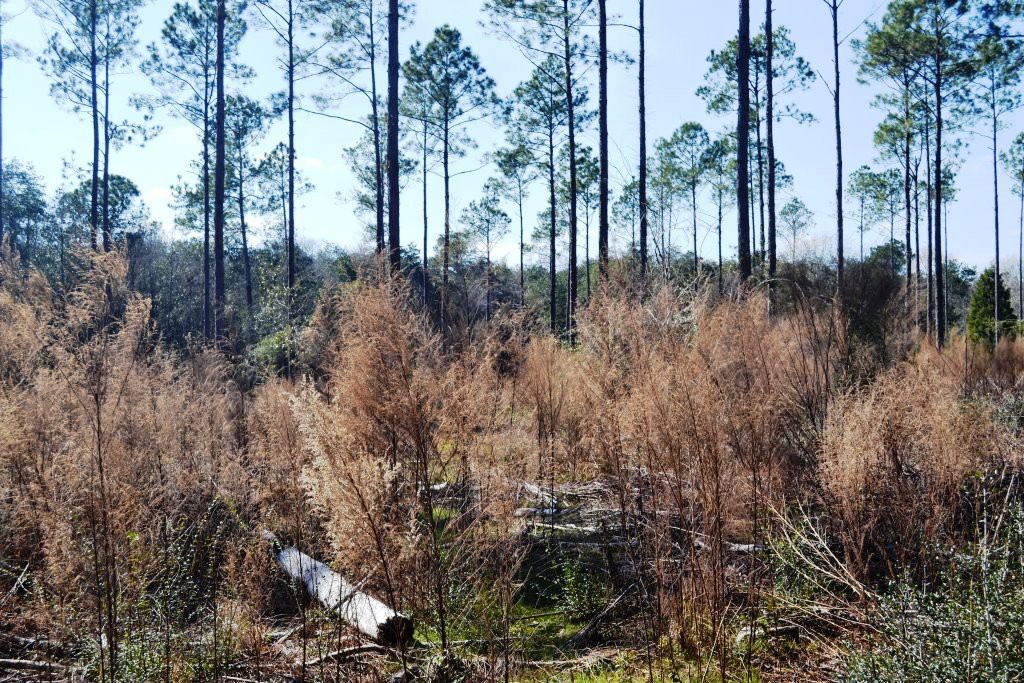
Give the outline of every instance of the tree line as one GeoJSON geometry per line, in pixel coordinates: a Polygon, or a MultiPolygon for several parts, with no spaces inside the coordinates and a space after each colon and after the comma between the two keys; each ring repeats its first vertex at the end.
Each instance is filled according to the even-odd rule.
{"type": "MultiPolygon", "coordinates": [[[[201,234],[201,331],[207,339],[221,340],[239,328],[250,341],[260,337],[261,298],[274,300],[274,323],[289,328],[305,310],[299,269],[316,259],[296,248],[296,196],[312,189],[296,168],[296,115],[328,117],[365,131],[345,156],[357,174],[352,196],[374,241],[376,273],[407,274],[444,330],[455,324],[452,278],[470,241],[480,254],[481,317],[487,320],[498,303],[537,304],[553,330],[573,342],[577,307],[613,275],[610,231],[617,227],[624,257],[615,261],[640,288],[654,277],[714,278],[722,293],[732,281],[772,283],[779,276],[780,244],[795,262],[798,242],[815,220],[797,194],[775,144],[776,125],[809,124],[816,116],[798,107],[794,95],[823,79],[833,99],[836,148],[834,288],[841,293],[847,283],[844,218],[853,218],[860,238],[859,261],[864,263],[863,234],[877,224],[888,225],[887,258],[892,276],[902,277],[907,303],[940,347],[946,341],[950,311],[947,205],[955,197],[956,165],[972,134],[992,146],[994,289],[1001,289],[999,176],[1007,172],[1024,207],[1024,132],[1004,149],[1000,145],[1009,114],[1021,107],[1020,78],[1024,58],[1017,27],[1024,3],[1007,0],[897,0],[846,36],[843,0],[822,0],[832,37],[833,69],[828,79],[801,57],[788,29],[775,23],[773,0],[758,8],[740,0],[736,37],[708,56],[704,83],[695,93],[724,125],[719,132],[689,121],[648,149],[645,1],[612,4],[623,16],[610,16],[606,0],[484,0],[486,30],[515,48],[533,71],[506,99],[498,97],[494,81],[456,27],[438,26],[429,42],[411,44],[402,63],[399,40],[414,7],[398,0],[184,0],[174,5],[157,41],[141,47],[136,36],[142,3],[137,0],[34,0],[32,6],[50,35],[38,61],[50,79],[52,96],[91,123],[91,158],[83,178],[73,168],[57,200],[47,200],[30,166],[11,160],[0,173],[0,229],[31,263],[34,251],[53,273],[64,273],[76,247],[154,254],[141,245],[155,233],[132,182],[109,171],[116,150],[157,134],[157,113],[185,121],[197,132],[197,161],[174,192],[179,224],[201,234]],[[879,166],[843,171],[840,47],[852,38],[857,78],[880,85],[874,104],[884,116],[873,137],[879,166]],[[639,135],[635,170],[612,195],[608,121],[608,63],[636,64],[639,135]],[[485,119],[504,130],[504,142],[487,157],[497,172],[459,218],[452,215],[452,186],[465,171],[458,163],[476,144],[473,124],[485,119]],[[282,91],[262,102],[243,93],[258,75],[239,58],[239,44],[250,29],[272,37],[282,91]],[[415,181],[422,183],[423,250],[403,248],[399,212],[402,189],[415,181]],[[443,179],[444,224],[433,267],[429,259],[429,175],[443,179]],[[112,95],[125,68],[141,71],[153,88],[133,95],[130,110],[112,111],[112,95]],[[516,224],[518,235],[518,276],[491,257],[516,224]],[[542,183],[547,200],[534,232],[527,232],[526,199],[542,183]],[[723,251],[725,212],[734,208],[737,218],[735,269],[723,251]],[[255,152],[278,117],[286,121],[286,139],[261,156],[255,152]],[[717,237],[717,262],[701,259],[700,224],[717,237]],[[635,45],[621,52],[609,48],[609,28],[635,34],[635,45]],[[597,120],[598,150],[580,144],[580,135],[597,120]],[[358,117],[339,105],[352,96],[366,104],[358,117]],[[546,258],[546,266],[527,267],[527,250],[546,258]],[[228,310],[229,280],[237,281],[238,302],[228,310]],[[593,109],[589,85],[596,67],[597,109],[593,109]],[[544,294],[528,292],[527,283],[545,280],[544,294]],[[597,233],[596,264],[590,254],[592,227],[597,233]],[[679,230],[690,233],[683,244],[672,244],[679,230]],[[499,271],[512,281],[499,288],[499,271]],[[584,268],[578,261],[583,232],[584,268]]],[[[994,295],[993,320],[997,339],[1010,313],[994,295]]],[[[26,55],[0,33],[0,62],[26,55]]],[[[1018,299],[1024,299],[1024,268],[1018,274],[1018,299]]]]}

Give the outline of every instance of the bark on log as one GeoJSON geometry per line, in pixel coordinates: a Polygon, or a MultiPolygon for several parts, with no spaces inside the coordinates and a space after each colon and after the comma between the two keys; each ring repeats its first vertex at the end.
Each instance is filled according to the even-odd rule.
{"type": "Polygon", "coordinates": [[[13,670],[26,671],[49,672],[64,672],[68,668],[62,665],[44,661],[16,659],[0,659],[0,670],[13,670]]]}
{"type": "Polygon", "coordinates": [[[302,585],[310,596],[314,598],[325,608],[336,613],[347,623],[372,640],[388,646],[402,646],[411,640],[413,633],[413,624],[411,618],[397,612],[382,602],[362,591],[328,566],[292,547],[283,547],[272,533],[264,532],[263,539],[273,545],[275,558],[278,567],[295,582],[302,585]]]}

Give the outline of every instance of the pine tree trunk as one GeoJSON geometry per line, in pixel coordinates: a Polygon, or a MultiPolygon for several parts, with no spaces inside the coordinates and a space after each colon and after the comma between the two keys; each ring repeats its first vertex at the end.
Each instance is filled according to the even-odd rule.
{"type": "Polygon", "coordinates": [[[647,136],[646,127],[646,60],[645,37],[645,0],[639,0],[639,113],[640,141],[639,196],[640,228],[639,227],[640,271],[641,282],[646,282],[648,263],[648,234],[649,222],[648,183],[647,136]]]}
{"type": "Polygon", "coordinates": [[[578,220],[577,207],[577,170],[575,116],[571,39],[569,19],[569,0],[563,0],[563,18],[565,73],[565,91],[567,106],[568,132],[569,174],[569,259],[568,282],[567,333],[569,344],[575,344],[576,310],[578,295],[577,225],[578,220]]]}
{"type": "Polygon", "coordinates": [[[555,168],[554,125],[554,121],[549,121],[548,136],[548,154],[550,217],[549,244],[549,296],[550,330],[553,335],[557,333],[557,271],[556,258],[557,214],[555,168]]]}
{"type": "Polygon", "coordinates": [[[934,243],[935,247],[936,321],[936,343],[939,348],[944,347],[946,339],[946,295],[944,285],[942,218],[943,191],[942,162],[943,126],[942,55],[935,55],[935,77],[934,86],[936,126],[935,131],[935,196],[934,200],[935,212],[935,234],[934,243]]]}
{"type": "Polygon", "coordinates": [[[718,216],[717,225],[718,247],[718,291],[721,296],[724,292],[724,275],[723,244],[722,246],[723,238],[723,191],[720,185],[718,191],[718,216]]]}
{"type": "Polygon", "coordinates": [[[388,102],[388,155],[389,215],[389,258],[392,275],[398,275],[401,269],[400,244],[400,201],[399,180],[400,170],[399,147],[399,38],[399,0],[389,0],[389,21],[388,102]]]}
{"type": "Polygon", "coordinates": [[[98,250],[99,246],[98,236],[99,224],[99,165],[100,143],[97,71],[98,67],[97,34],[97,0],[91,0],[90,5],[90,71],[91,107],[93,135],[91,197],[90,220],[90,245],[93,251],[98,250]]]}
{"type": "Polygon", "coordinates": [[[589,204],[589,200],[585,200],[585,218],[584,222],[585,228],[585,273],[587,301],[591,296],[591,288],[590,265],[591,265],[589,247],[590,224],[591,208],[589,204]]]}
{"type": "Polygon", "coordinates": [[[292,323],[295,280],[295,164],[296,157],[295,144],[295,119],[294,114],[295,92],[295,62],[294,27],[295,15],[293,5],[293,0],[289,0],[287,7],[287,38],[288,60],[287,69],[288,91],[287,100],[288,122],[288,232],[287,236],[288,276],[288,321],[292,323]]]}
{"type": "MultiPolygon", "coordinates": [[[[599,74],[600,85],[599,106],[600,185],[599,190],[599,273],[601,280],[608,277],[609,242],[609,142],[608,119],[608,57],[607,34],[607,15],[606,0],[599,0],[599,22],[600,63],[599,74]]],[[[589,296],[589,262],[588,264],[588,298],[589,296]]]]}
{"type": "Polygon", "coordinates": [[[525,307],[525,268],[524,264],[525,250],[525,229],[524,212],[523,208],[524,204],[524,190],[521,176],[518,180],[518,201],[520,232],[520,248],[519,253],[520,259],[520,305],[525,307]]]}
{"type": "Polygon", "coordinates": [[[894,250],[895,244],[894,237],[895,215],[895,205],[891,203],[890,206],[890,239],[889,250],[890,272],[891,277],[895,279],[896,275],[895,255],[894,250]]]}
{"type": "Polygon", "coordinates": [[[444,224],[441,305],[440,317],[442,333],[447,334],[446,322],[447,318],[449,270],[450,256],[450,200],[449,117],[446,109],[444,113],[443,136],[443,166],[444,188],[444,224]]]}
{"type": "Polygon", "coordinates": [[[214,213],[214,336],[218,345],[223,345],[225,330],[225,277],[224,254],[225,202],[225,94],[224,90],[225,68],[225,46],[226,0],[217,0],[217,51],[216,74],[216,121],[214,213]]]}
{"type": "Polygon", "coordinates": [[[750,246],[750,212],[748,191],[749,181],[748,159],[750,99],[749,84],[750,60],[750,13],[749,0],[739,0],[739,36],[737,65],[738,83],[737,134],[737,195],[739,275],[743,282],[750,278],[752,272],[750,246]]]}
{"type": "Polygon", "coordinates": [[[774,47],[773,24],[773,5],[772,0],[766,0],[766,18],[765,25],[766,47],[766,107],[767,129],[768,183],[768,274],[770,278],[774,278],[777,270],[777,230],[776,207],[776,164],[774,140],[774,47]]]}
{"type": "Polygon", "coordinates": [[[422,185],[423,195],[422,199],[423,211],[423,243],[422,266],[422,285],[424,308],[427,309],[428,252],[428,138],[428,125],[426,120],[422,121],[423,129],[422,166],[422,185]]]}
{"type": "Polygon", "coordinates": [[[837,278],[838,290],[842,290],[844,278],[844,221],[843,198],[843,157],[841,115],[840,81],[839,36],[838,24],[839,4],[838,0],[831,0],[831,5],[833,36],[834,86],[833,94],[836,143],[836,167],[837,171],[836,194],[837,228],[837,278]]]}
{"type": "MultiPolygon", "coordinates": [[[[754,107],[755,118],[756,172],[757,193],[758,193],[760,240],[759,247],[760,267],[764,269],[766,253],[766,224],[765,179],[765,170],[763,150],[761,106],[760,96],[755,96],[754,107]]],[[[760,88],[759,79],[759,69],[755,68],[754,72],[755,84],[754,92],[758,93],[760,88]]]]}
{"type": "MultiPolygon", "coordinates": [[[[109,167],[111,135],[110,124],[110,48],[109,43],[104,51],[104,99],[103,132],[104,145],[102,181],[103,185],[102,210],[102,242],[104,251],[110,251],[113,245],[112,240],[110,221],[110,184],[109,167]]],[[[107,19],[107,40],[110,41],[109,28],[109,17],[107,19]]]]}
{"type": "Polygon", "coordinates": [[[375,188],[376,236],[376,251],[378,258],[382,258],[385,249],[384,182],[384,163],[382,147],[378,92],[377,87],[377,65],[375,29],[376,23],[374,15],[375,3],[371,1],[368,5],[369,15],[368,23],[369,31],[369,62],[371,89],[371,124],[374,143],[375,169],[375,188]]]}
{"type": "Polygon", "coordinates": [[[698,286],[698,278],[700,271],[700,266],[698,250],[698,231],[697,208],[697,203],[696,194],[697,186],[696,182],[691,182],[692,217],[694,262],[694,286],[698,286]]]}
{"type": "Polygon", "coordinates": [[[913,252],[911,239],[912,223],[911,182],[911,171],[910,167],[911,159],[912,132],[910,124],[911,111],[910,107],[909,90],[910,86],[909,78],[905,76],[904,89],[904,137],[903,156],[904,178],[905,238],[905,308],[909,310],[912,289],[911,284],[912,276],[913,252]]]}
{"type": "Polygon", "coordinates": [[[1020,227],[1018,253],[1018,308],[1021,318],[1024,318],[1024,176],[1022,176],[1022,182],[1020,190],[1021,195],[1020,218],[1020,227]]]}
{"type": "Polygon", "coordinates": [[[914,289],[913,293],[915,312],[915,318],[919,324],[920,319],[920,312],[919,308],[920,300],[921,272],[921,262],[920,257],[921,253],[920,234],[920,194],[918,186],[919,178],[918,179],[919,168],[916,164],[912,181],[914,189],[914,214],[915,266],[916,272],[914,280],[914,289]]]}
{"type": "Polygon", "coordinates": [[[859,255],[861,266],[861,280],[863,280],[864,250],[865,217],[865,202],[862,196],[860,203],[860,223],[859,232],[860,238],[859,251],[859,255]]]}
{"type": "Polygon", "coordinates": [[[921,259],[920,232],[920,216],[919,212],[920,208],[919,169],[920,160],[918,158],[915,162],[911,183],[913,188],[914,214],[914,231],[915,247],[914,252],[916,288],[919,291],[921,280],[921,259]]]}
{"type": "Polygon", "coordinates": [[[924,131],[926,171],[926,223],[928,256],[927,263],[927,314],[926,333],[929,337],[934,333],[936,316],[935,315],[934,268],[935,259],[934,255],[933,210],[933,185],[931,145],[931,134],[930,121],[926,113],[924,120],[925,124],[924,131]]]}
{"type": "Polygon", "coordinates": [[[1002,312],[999,304],[1001,288],[1000,233],[999,206],[998,139],[998,128],[999,122],[998,117],[996,84],[994,78],[990,83],[990,99],[992,122],[992,156],[994,207],[994,235],[995,241],[994,288],[994,341],[998,345],[1000,337],[1002,312]]]}
{"type": "Polygon", "coordinates": [[[204,277],[203,306],[203,327],[205,339],[210,339],[212,334],[211,314],[210,241],[211,200],[210,195],[210,111],[208,74],[204,86],[204,95],[205,101],[203,131],[203,191],[204,213],[203,262],[204,277]]]}

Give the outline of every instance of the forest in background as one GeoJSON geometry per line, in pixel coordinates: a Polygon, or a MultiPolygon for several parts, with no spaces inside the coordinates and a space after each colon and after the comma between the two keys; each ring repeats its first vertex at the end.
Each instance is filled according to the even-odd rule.
{"type": "MultiPolygon", "coordinates": [[[[855,38],[856,64],[840,62],[842,0],[825,0],[835,50],[831,73],[814,71],[773,16],[773,3],[739,2],[737,37],[709,56],[699,97],[733,128],[719,135],[693,121],[649,146],[645,135],[645,0],[485,0],[489,31],[521,52],[530,74],[505,101],[457,29],[444,25],[400,62],[398,43],[412,7],[396,0],[178,2],[158,42],[140,49],[134,38],[140,5],[132,0],[41,0],[34,8],[52,38],[40,59],[54,94],[91,123],[92,163],[51,199],[26,161],[4,161],[0,176],[0,526],[0,680],[198,681],[497,681],[1014,680],[1024,674],[1024,523],[1020,487],[1023,258],[1014,274],[998,249],[984,273],[949,257],[946,206],[956,198],[958,155],[971,143],[991,144],[992,228],[999,246],[1001,181],[1021,196],[1019,251],[1024,253],[1024,133],[1007,132],[1007,120],[1021,105],[1023,3],[1000,0],[895,0],[855,38]],[[295,201],[313,189],[296,169],[294,87],[313,74],[334,82],[315,102],[321,116],[344,95],[366,100],[365,137],[350,151],[367,248],[302,250],[295,201]],[[146,137],[154,111],[172,111],[197,130],[197,173],[175,190],[175,212],[195,237],[168,239],[156,230],[131,179],[108,172],[111,156],[146,137]],[[775,152],[776,125],[799,125],[815,115],[835,121],[835,161],[836,253],[821,255],[800,248],[812,219],[775,152]],[[608,64],[635,62],[640,140],[635,180],[613,189],[609,171],[608,64]],[[452,162],[473,146],[470,122],[488,120],[506,135],[480,196],[452,216],[452,162]],[[227,90],[255,77],[235,56],[250,23],[274,37],[286,88],[266,103],[227,90]],[[872,141],[843,141],[840,85],[853,76],[886,84],[875,104],[886,114],[872,141]],[[124,68],[144,72],[154,89],[135,98],[134,123],[110,112],[111,85],[124,68]],[[832,112],[801,112],[790,97],[821,78],[834,96],[832,112]],[[843,144],[875,145],[879,165],[844,171],[843,144]],[[635,47],[610,48],[607,28],[635,12],[635,47]],[[422,186],[423,225],[401,223],[398,204],[422,186]],[[275,117],[286,120],[287,139],[264,155],[253,152],[275,117]],[[428,201],[445,203],[443,234],[428,245],[428,201]],[[698,243],[709,206],[718,259],[706,259],[698,243]],[[546,195],[539,217],[523,215],[529,191],[546,195]],[[597,125],[597,150],[578,143],[581,130],[597,125]],[[443,196],[428,195],[427,174],[443,178],[443,196]],[[509,239],[519,247],[511,260],[495,253],[509,239]],[[889,236],[864,250],[869,229],[889,236]]],[[[2,60],[26,56],[0,32],[2,60]]]]}

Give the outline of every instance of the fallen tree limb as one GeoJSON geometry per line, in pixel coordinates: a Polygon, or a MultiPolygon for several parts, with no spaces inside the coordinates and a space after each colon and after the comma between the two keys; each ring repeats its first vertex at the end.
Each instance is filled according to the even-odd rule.
{"type": "Polygon", "coordinates": [[[47,648],[48,642],[45,637],[29,638],[19,636],[7,633],[0,633],[0,650],[15,649],[21,651],[47,648]]]}
{"type": "Polygon", "coordinates": [[[402,646],[411,640],[413,633],[413,624],[411,619],[364,592],[326,565],[292,547],[282,546],[274,534],[265,531],[262,538],[273,545],[277,566],[297,584],[301,584],[309,595],[314,598],[325,608],[336,613],[347,623],[369,638],[383,645],[402,646]]]}
{"type": "Polygon", "coordinates": [[[38,671],[41,672],[62,672],[68,668],[62,665],[44,661],[19,659],[0,659],[0,670],[38,671]]]}
{"type": "Polygon", "coordinates": [[[567,669],[582,667],[592,667],[611,663],[615,661],[615,655],[605,652],[593,652],[574,659],[548,660],[523,660],[516,662],[517,667],[538,670],[544,670],[567,669]]]}
{"type": "Polygon", "coordinates": [[[307,660],[307,666],[314,666],[324,663],[343,663],[348,662],[363,654],[386,654],[390,651],[384,646],[371,644],[347,648],[325,654],[321,657],[315,659],[307,660]]]}
{"type": "Polygon", "coordinates": [[[632,590],[632,586],[630,586],[601,611],[590,620],[586,626],[566,643],[566,648],[577,649],[586,646],[596,633],[601,623],[619,604],[632,590]]]}

